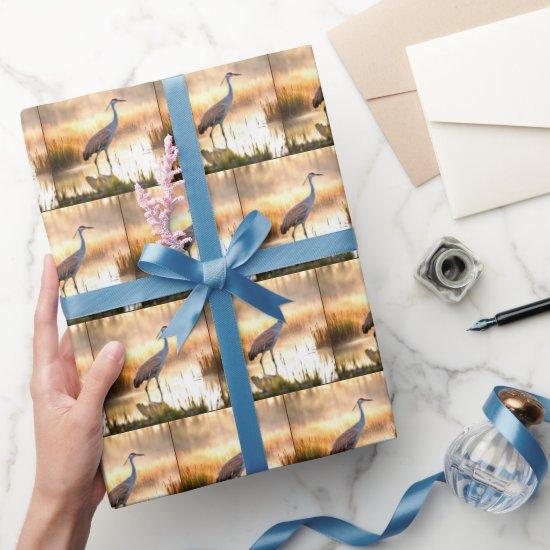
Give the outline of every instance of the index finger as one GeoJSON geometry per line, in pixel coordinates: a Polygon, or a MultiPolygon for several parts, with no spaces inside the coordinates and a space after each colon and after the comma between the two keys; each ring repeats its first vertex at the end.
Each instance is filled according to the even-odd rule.
{"type": "Polygon", "coordinates": [[[49,254],[45,256],[44,260],[40,291],[34,317],[34,337],[33,341],[34,353],[34,365],[51,363],[57,357],[58,347],[58,339],[57,316],[59,285],[57,271],[52,256],[49,254]]]}

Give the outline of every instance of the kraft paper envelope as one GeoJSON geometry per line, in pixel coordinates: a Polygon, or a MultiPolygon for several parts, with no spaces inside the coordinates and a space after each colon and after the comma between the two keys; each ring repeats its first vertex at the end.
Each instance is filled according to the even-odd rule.
{"type": "Polygon", "coordinates": [[[452,212],[454,217],[461,217],[550,192],[550,9],[545,9],[414,46],[407,49],[452,212]]]}
{"type": "Polygon", "coordinates": [[[405,50],[407,46],[550,6],[550,0],[385,0],[351,18],[343,24],[329,31],[329,37],[339,55],[414,185],[419,185],[436,176],[439,172],[417,94],[416,87],[405,50]]]}

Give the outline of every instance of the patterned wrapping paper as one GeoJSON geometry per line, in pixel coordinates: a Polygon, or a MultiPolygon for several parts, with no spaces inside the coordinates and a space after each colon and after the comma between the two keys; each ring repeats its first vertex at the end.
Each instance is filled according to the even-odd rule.
{"type": "MultiPolygon", "coordinates": [[[[320,457],[396,437],[372,316],[356,252],[255,276],[258,283],[294,301],[282,307],[287,322],[283,325],[238,299],[233,300],[269,469],[320,457]]],[[[185,75],[215,218],[224,251],[244,216],[256,208],[272,221],[272,231],[262,246],[269,247],[351,228],[351,221],[312,49],[300,47],[185,75]],[[226,97],[226,118],[211,131],[208,118],[210,107],[226,97]],[[288,212],[300,202],[307,213],[301,224],[288,218],[288,212]],[[307,182],[308,172],[323,174],[307,182]]],[[[185,294],[70,321],[70,328],[78,370],[82,379],[102,345],[115,338],[128,349],[124,369],[106,399],[103,468],[111,504],[117,507],[246,475],[209,306],[178,354],[174,338],[157,339],[160,330],[170,321],[185,294]],[[157,365],[157,378],[142,365],[157,365]]],[[[173,132],[161,81],[94,94],[25,110],[22,114],[24,135],[39,194],[39,204],[54,258],[58,266],[75,251],[81,260],[76,271],[60,283],[66,296],[144,277],[137,265],[143,245],[156,241],[133,192],[136,183],[158,195],[153,171],[162,155],[164,137],[173,132]],[[110,142],[96,154],[88,154],[98,131],[110,142]]],[[[183,186],[177,188],[183,197],[172,216],[171,229],[194,233],[183,186]]],[[[197,258],[199,250],[194,240],[183,252],[197,258]]]]}

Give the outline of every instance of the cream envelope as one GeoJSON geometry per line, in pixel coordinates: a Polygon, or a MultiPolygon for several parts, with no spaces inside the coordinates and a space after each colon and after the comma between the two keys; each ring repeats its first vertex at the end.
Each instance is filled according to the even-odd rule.
{"type": "Polygon", "coordinates": [[[550,192],[550,9],[544,9],[407,48],[419,95],[453,215],[458,218],[550,192]]]}
{"type": "Polygon", "coordinates": [[[407,46],[538,9],[550,6],[550,0],[383,0],[328,32],[331,41],[404,168],[414,185],[418,185],[436,176],[439,172],[405,50],[407,46]]]}

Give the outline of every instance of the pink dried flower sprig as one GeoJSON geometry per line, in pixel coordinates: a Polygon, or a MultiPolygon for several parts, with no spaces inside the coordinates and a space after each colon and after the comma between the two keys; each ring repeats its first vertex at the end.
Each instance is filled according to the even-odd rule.
{"type": "Polygon", "coordinates": [[[173,181],[175,176],[181,173],[181,169],[173,167],[177,158],[178,150],[174,143],[171,135],[166,135],[164,142],[164,154],[155,173],[155,179],[164,192],[161,197],[154,197],[150,192],[143,189],[139,183],[135,183],[135,191],[138,204],[143,210],[146,221],[152,228],[153,233],[160,237],[158,243],[176,250],[182,250],[186,244],[193,240],[183,230],[171,231],[170,226],[171,215],[177,203],[184,199],[182,195],[175,196],[175,187],[181,183],[173,181]]]}

